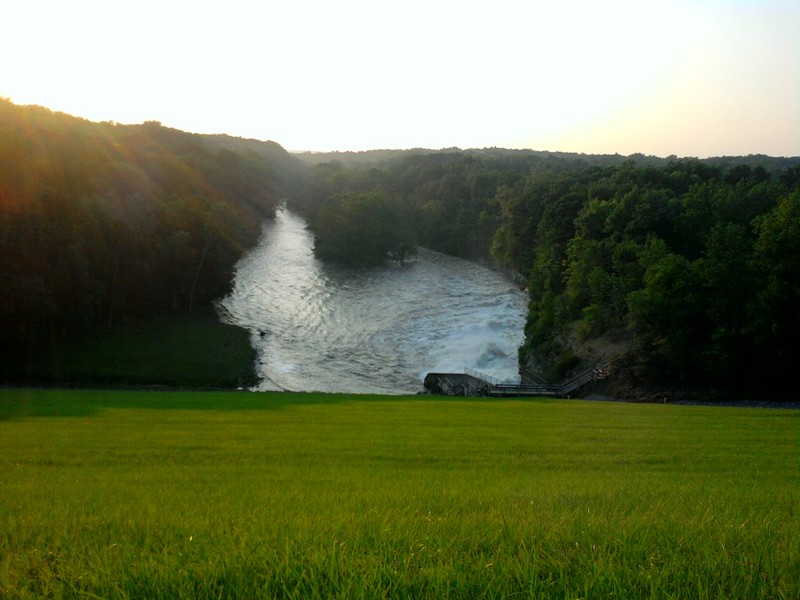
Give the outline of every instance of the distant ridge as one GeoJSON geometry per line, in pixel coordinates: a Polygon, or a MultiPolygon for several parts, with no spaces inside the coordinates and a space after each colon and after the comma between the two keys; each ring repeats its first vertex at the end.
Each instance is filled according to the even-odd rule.
{"type": "Polygon", "coordinates": [[[463,149],[455,147],[437,149],[416,148],[408,149],[380,149],[360,151],[339,151],[321,152],[307,151],[289,153],[304,164],[309,166],[329,162],[340,162],[347,165],[375,166],[385,162],[411,156],[442,154],[474,155],[480,157],[503,157],[534,158],[542,160],[556,160],[583,166],[612,166],[631,161],[641,166],[665,166],[672,162],[683,160],[696,160],[711,165],[726,167],[737,165],[744,165],[779,171],[800,164],[800,156],[786,157],[778,157],[761,154],[752,154],[745,156],[720,156],[701,158],[688,156],[684,157],[673,155],[662,157],[637,153],[628,155],[616,154],[592,154],[575,152],[523,149],[512,149],[495,147],[463,149]]]}

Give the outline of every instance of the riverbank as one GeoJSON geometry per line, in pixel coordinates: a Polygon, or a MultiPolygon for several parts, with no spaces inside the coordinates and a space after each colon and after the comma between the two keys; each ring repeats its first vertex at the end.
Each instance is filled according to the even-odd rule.
{"type": "Polygon", "coordinates": [[[46,350],[31,357],[22,364],[0,366],[0,379],[3,383],[20,385],[77,387],[148,387],[206,389],[234,389],[253,385],[257,382],[254,371],[255,355],[247,330],[220,322],[215,312],[211,309],[190,314],[168,315],[134,321],[109,331],[101,331],[56,341],[46,350]]]}

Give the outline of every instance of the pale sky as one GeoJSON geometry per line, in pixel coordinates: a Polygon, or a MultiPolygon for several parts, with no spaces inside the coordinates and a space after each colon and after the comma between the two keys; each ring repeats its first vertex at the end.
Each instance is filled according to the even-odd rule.
{"type": "Polygon", "coordinates": [[[93,120],[132,123],[154,120],[181,130],[274,140],[290,150],[363,150],[379,148],[501,147],[573,152],[699,156],[762,154],[800,156],[800,0],[605,0],[401,0],[0,0],[0,95],[19,104],[36,104],[93,120]]]}

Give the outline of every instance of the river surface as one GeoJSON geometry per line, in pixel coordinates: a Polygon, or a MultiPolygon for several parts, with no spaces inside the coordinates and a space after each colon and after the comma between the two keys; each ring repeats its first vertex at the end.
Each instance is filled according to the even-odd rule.
{"type": "Polygon", "coordinates": [[[416,262],[402,266],[388,264],[379,268],[354,268],[323,264],[313,256],[313,235],[302,218],[283,208],[274,219],[265,223],[259,245],[247,253],[237,265],[233,292],[219,303],[225,320],[251,330],[251,341],[258,354],[256,369],[260,382],[256,390],[277,390],[364,393],[415,393],[422,390],[422,380],[427,372],[462,372],[468,367],[502,380],[518,382],[517,351],[522,342],[528,296],[502,275],[467,261],[420,248],[416,262]]]}

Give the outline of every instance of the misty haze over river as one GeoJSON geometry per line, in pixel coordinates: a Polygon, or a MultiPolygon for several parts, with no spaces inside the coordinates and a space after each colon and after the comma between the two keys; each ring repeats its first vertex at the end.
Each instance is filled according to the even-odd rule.
{"type": "Polygon", "coordinates": [[[302,218],[282,208],[273,221],[266,222],[260,243],[238,262],[233,292],[220,303],[226,320],[250,330],[252,343],[257,352],[258,390],[277,390],[367,393],[415,393],[422,390],[422,380],[427,372],[462,372],[466,366],[502,380],[518,381],[517,349],[522,342],[528,296],[502,275],[468,261],[421,249],[416,262],[402,266],[392,265],[376,268],[355,268],[324,264],[313,256],[313,235],[302,218]]]}

